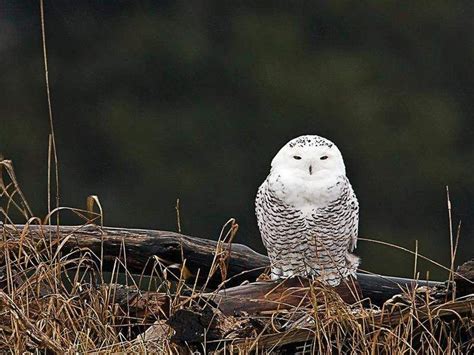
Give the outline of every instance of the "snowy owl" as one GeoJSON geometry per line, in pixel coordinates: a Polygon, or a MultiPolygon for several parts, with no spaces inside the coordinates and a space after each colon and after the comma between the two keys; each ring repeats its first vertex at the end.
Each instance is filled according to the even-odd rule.
{"type": "Polygon", "coordinates": [[[324,284],[335,286],[350,275],[354,276],[359,263],[359,258],[350,253],[356,248],[358,230],[359,208],[358,201],[346,174],[344,162],[341,153],[334,143],[322,137],[314,135],[306,135],[293,139],[281,148],[272,161],[270,173],[258,190],[256,198],[256,216],[263,242],[270,258],[272,279],[294,276],[313,276],[324,284]]]}

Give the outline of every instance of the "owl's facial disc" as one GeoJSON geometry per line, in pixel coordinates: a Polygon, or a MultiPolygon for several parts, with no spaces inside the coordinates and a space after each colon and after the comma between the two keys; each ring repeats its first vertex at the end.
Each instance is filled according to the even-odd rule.
{"type": "Polygon", "coordinates": [[[326,178],[330,176],[336,176],[345,175],[345,168],[342,156],[335,144],[314,146],[315,145],[293,145],[287,144],[281,149],[272,161],[272,170],[283,172],[299,178],[314,180],[315,179],[326,178]]]}
{"type": "Polygon", "coordinates": [[[287,143],[276,155],[272,161],[270,174],[268,176],[268,185],[282,201],[292,206],[310,211],[319,206],[324,206],[331,201],[335,200],[341,193],[340,189],[342,185],[338,183],[345,174],[345,167],[341,153],[334,143],[322,137],[310,135],[296,138],[287,143]]]}

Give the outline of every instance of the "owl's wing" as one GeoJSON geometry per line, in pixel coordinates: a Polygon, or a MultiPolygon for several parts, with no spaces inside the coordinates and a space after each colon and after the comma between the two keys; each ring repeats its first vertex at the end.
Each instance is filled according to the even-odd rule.
{"type": "Polygon", "coordinates": [[[356,230],[354,234],[352,234],[351,239],[350,247],[350,251],[353,252],[357,247],[357,241],[358,233],[357,229],[359,228],[356,228],[356,230]]]}
{"type": "Polygon", "coordinates": [[[350,235],[351,239],[349,247],[349,252],[353,252],[355,248],[357,248],[358,229],[359,221],[359,206],[357,198],[351,187],[352,192],[351,190],[350,206],[351,208],[352,226],[350,235]]]}
{"type": "Polygon", "coordinates": [[[257,222],[261,235],[263,243],[266,248],[268,248],[265,236],[264,229],[265,229],[264,222],[263,218],[264,218],[263,214],[264,214],[265,195],[267,192],[267,180],[265,180],[258,189],[255,201],[255,213],[257,218],[257,222]]]}

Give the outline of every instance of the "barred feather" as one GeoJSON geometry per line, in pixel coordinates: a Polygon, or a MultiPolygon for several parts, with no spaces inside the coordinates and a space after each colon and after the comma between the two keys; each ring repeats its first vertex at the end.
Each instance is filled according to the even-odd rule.
{"type": "Polygon", "coordinates": [[[345,175],[338,175],[333,184],[324,188],[335,190],[334,199],[323,205],[317,204],[307,211],[285,202],[276,191],[287,187],[279,176],[271,176],[279,173],[272,171],[258,190],[256,201],[256,215],[263,242],[267,250],[271,262],[272,278],[276,278],[300,275],[307,276],[314,275],[324,283],[334,286],[339,284],[342,279],[355,274],[359,262],[357,257],[349,252],[355,249],[358,231],[358,216],[359,208],[357,199],[350,183],[345,175]]]}

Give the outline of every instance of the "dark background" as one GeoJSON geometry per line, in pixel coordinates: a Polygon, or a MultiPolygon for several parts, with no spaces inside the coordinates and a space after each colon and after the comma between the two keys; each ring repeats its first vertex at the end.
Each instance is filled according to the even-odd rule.
{"type": "MultiPolygon", "coordinates": [[[[241,224],[237,240],[263,252],[255,220],[253,203],[256,190],[268,173],[270,161],[279,148],[292,138],[304,134],[318,134],[334,140],[344,154],[349,177],[360,200],[360,235],[401,245],[413,250],[418,239],[421,253],[449,265],[449,238],[445,185],[450,185],[455,224],[462,220],[459,263],[474,255],[474,111],[474,47],[473,2],[323,1],[51,1],[45,0],[46,29],[53,110],[60,167],[61,205],[85,208],[86,196],[97,193],[105,210],[105,225],[176,230],[175,202],[180,197],[183,233],[217,239],[222,226],[232,216],[241,224]]],[[[49,131],[38,2],[0,1],[0,153],[14,161],[18,177],[36,215],[44,216],[47,210],[47,159],[49,131]]],[[[364,270],[400,275],[413,275],[413,257],[395,249],[360,241],[358,250],[364,270]]],[[[421,264],[419,270],[441,278],[446,275],[431,265],[421,264]]],[[[79,222],[68,214],[63,216],[63,222],[79,222]]]]}

